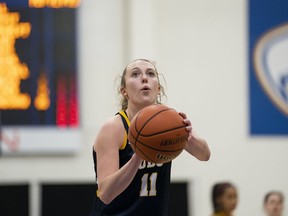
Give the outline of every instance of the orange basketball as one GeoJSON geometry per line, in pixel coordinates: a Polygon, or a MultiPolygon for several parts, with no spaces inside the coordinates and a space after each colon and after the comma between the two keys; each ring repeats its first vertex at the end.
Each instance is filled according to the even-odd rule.
{"type": "Polygon", "coordinates": [[[135,153],[145,160],[154,163],[165,163],[170,161],[176,158],[183,150],[187,142],[188,136],[188,132],[185,123],[183,123],[183,119],[177,111],[164,105],[151,105],[140,110],[131,121],[128,137],[131,146],[135,153]]]}

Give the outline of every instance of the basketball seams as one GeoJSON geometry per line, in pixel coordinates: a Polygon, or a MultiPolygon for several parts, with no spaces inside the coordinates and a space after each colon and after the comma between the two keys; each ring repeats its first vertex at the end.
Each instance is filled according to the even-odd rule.
{"type": "Polygon", "coordinates": [[[135,150],[134,150],[136,154],[138,148],[137,146],[138,138],[141,134],[141,132],[149,122],[150,121],[156,116],[160,113],[165,112],[163,111],[171,110],[171,108],[166,108],[168,109],[161,110],[156,113],[148,119],[146,121],[140,129],[138,131],[137,124],[137,123],[139,115],[141,115],[141,110],[136,117],[135,121],[134,128],[137,133],[137,134],[136,138],[135,136],[133,136],[135,140],[134,146],[135,144],[135,150]]]}
{"type": "Polygon", "coordinates": [[[139,152],[138,153],[140,152],[146,159],[147,161],[147,158],[150,162],[157,163],[156,161],[151,158],[151,156],[150,156],[146,154],[145,154],[143,150],[139,148],[139,152]]]}
{"type": "Polygon", "coordinates": [[[186,125],[182,125],[184,126],[181,126],[173,128],[163,131],[162,131],[155,133],[146,135],[148,134],[139,134],[139,136],[146,137],[158,135],[165,133],[170,132],[174,130],[176,130],[186,128],[186,125]]]}
{"type": "Polygon", "coordinates": [[[146,121],[143,125],[141,129],[138,131],[136,127],[138,118],[138,116],[142,113],[139,113],[139,115],[138,114],[135,122],[135,128],[138,134],[142,133],[141,132],[145,127],[154,117],[163,112],[168,110],[172,110],[169,108],[167,109],[161,110],[156,113],[152,116],[146,120],[146,121]]]}
{"type": "Polygon", "coordinates": [[[184,149],[182,147],[177,149],[169,150],[158,149],[158,148],[150,146],[149,145],[139,141],[138,139],[138,143],[141,144],[141,145],[153,150],[155,150],[163,152],[173,152],[178,151],[184,149]]]}
{"type": "Polygon", "coordinates": [[[180,154],[184,149],[188,139],[188,133],[186,129],[186,125],[181,121],[181,117],[177,111],[164,105],[150,105],[152,106],[143,109],[136,114],[132,120],[130,125],[128,138],[130,145],[136,154],[137,154],[143,159],[150,162],[155,163],[164,163],[168,162],[172,160],[180,154]]]}
{"type": "Polygon", "coordinates": [[[137,152],[137,145],[139,134],[139,130],[138,132],[136,125],[137,127],[137,122],[139,115],[137,115],[135,121],[134,127],[136,134],[136,138],[133,134],[134,140],[135,138],[134,143],[134,150],[137,155],[136,150],[137,152]]]}
{"type": "MultiPolygon", "coordinates": [[[[140,155],[141,153],[143,157],[144,155],[145,160],[147,160],[154,163],[164,163],[166,162],[159,159],[157,161],[153,159],[140,148],[138,148],[139,152],[138,150],[138,155],[140,151],[140,155]]],[[[172,156],[173,155],[167,155],[174,158],[178,156],[183,150],[183,148],[180,148],[182,149],[172,151],[170,152],[176,153],[172,156]]],[[[159,150],[159,152],[165,152],[167,151],[159,150]]],[[[149,148],[148,145],[147,147],[149,148]]]]}

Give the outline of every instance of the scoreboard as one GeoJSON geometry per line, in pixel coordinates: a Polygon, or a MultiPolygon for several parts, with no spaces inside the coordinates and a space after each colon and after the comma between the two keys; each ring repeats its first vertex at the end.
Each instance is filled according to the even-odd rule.
{"type": "Polygon", "coordinates": [[[48,7],[53,8],[77,8],[80,4],[80,0],[1,0],[1,2],[3,2],[9,7],[21,7],[40,8],[48,7]]]}
{"type": "Polygon", "coordinates": [[[0,148],[2,153],[41,152],[69,152],[78,146],[75,142],[79,136],[79,124],[77,68],[77,9],[80,5],[80,0],[0,0],[0,123],[0,148]],[[48,142],[43,140],[46,136],[55,138],[48,142]],[[63,142],[63,137],[71,143],[63,142]]]}

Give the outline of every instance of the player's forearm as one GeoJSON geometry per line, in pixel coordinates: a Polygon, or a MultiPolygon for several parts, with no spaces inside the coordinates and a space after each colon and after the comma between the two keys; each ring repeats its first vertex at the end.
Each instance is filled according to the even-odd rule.
{"type": "Polygon", "coordinates": [[[194,156],[199,160],[204,161],[208,161],[210,157],[211,153],[209,147],[207,143],[204,139],[197,137],[197,138],[193,136],[187,143],[186,148],[187,151],[194,156]]]}
{"type": "Polygon", "coordinates": [[[98,182],[98,195],[101,200],[106,204],[108,204],[126,189],[133,179],[139,167],[142,160],[137,156],[134,154],[132,157],[123,167],[113,174],[98,182]]]}

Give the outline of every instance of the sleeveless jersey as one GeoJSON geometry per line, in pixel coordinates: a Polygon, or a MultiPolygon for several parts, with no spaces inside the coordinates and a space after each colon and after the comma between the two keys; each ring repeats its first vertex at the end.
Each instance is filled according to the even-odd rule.
{"type": "MultiPolygon", "coordinates": [[[[143,161],[130,185],[110,203],[106,205],[97,196],[97,191],[91,216],[167,216],[170,187],[171,162],[160,164],[151,163],[146,161],[143,161]]],[[[119,151],[119,157],[120,167],[121,167],[128,162],[134,153],[127,139],[129,127],[130,123],[126,114],[123,110],[117,113],[121,115],[122,121],[125,128],[125,139],[119,151]]],[[[97,179],[96,161],[97,153],[93,150],[94,167],[97,179]]],[[[96,190],[97,188],[97,180],[96,182],[96,190]]]]}

